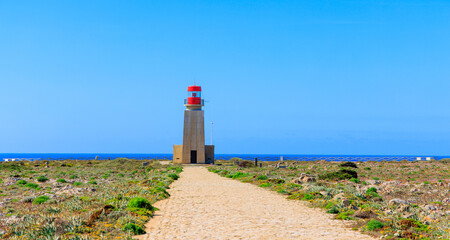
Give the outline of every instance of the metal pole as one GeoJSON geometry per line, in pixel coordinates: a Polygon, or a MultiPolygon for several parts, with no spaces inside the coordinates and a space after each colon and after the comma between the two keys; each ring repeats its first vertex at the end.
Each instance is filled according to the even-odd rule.
{"type": "Polygon", "coordinates": [[[212,131],[213,125],[212,127],[213,123],[211,120],[211,145],[213,145],[212,142],[212,131]]]}

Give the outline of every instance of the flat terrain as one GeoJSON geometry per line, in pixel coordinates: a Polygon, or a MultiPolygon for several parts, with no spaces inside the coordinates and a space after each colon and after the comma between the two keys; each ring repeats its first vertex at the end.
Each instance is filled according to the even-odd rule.
{"type": "Polygon", "coordinates": [[[180,178],[173,183],[170,190],[171,198],[162,201],[158,206],[161,210],[146,226],[147,234],[139,236],[134,238],[146,240],[151,239],[373,239],[367,236],[345,227],[345,221],[333,220],[332,216],[320,210],[311,208],[301,201],[289,200],[284,196],[253,185],[225,178],[210,172],[206,168],[199,166],[185,166],[180,178]]]}

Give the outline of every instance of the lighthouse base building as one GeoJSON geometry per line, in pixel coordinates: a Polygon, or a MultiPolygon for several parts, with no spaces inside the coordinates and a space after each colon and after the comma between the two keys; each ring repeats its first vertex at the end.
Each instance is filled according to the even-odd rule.
{"type": "Polygon", "coordinates": [[[202,109],[204,102],[201,98],[201,86],[188,86],[188,97],[185,101],[186,110],[184,112],[183,145],[173,145],[173,162],[180,164],[207,164],[214,163],[214,145],[205,145],[204,120],[204,112],[202,109]]]}

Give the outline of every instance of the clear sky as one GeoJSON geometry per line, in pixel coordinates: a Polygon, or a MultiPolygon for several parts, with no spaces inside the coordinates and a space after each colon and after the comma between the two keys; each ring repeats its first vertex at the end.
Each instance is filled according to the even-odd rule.
{"type": "Polygon", "coordinates": [[[413,154],[450,155],[450,1],[417,0],[345,1],[316,0],[294,1],[100,1],[82,0],[62,1],[26,1],[0,0],[0,152],[39,153],[171,153],[173,144],[182,144],[183,100],[187,95],[186,88],[194,82],[202,86],[205,100],[206,141],[210,144],[209,121],[214,120],[214,142],[217,153],[330,154],[413,154]]]}

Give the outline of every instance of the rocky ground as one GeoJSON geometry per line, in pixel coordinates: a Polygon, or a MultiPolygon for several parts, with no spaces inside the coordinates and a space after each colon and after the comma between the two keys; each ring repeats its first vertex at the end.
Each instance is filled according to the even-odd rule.
{"type": "Polygon", "coordinates": [[[210,170],[226,177],[255,184],[264,188],[274,190],[290,199],[296,199],[310,202],[310,206],[323,208],[338,219],[353,220],[353,228],[382,239],[446,239],[450,237],[449,231],[450,213],[450,176],[448,160],[441,161],[401,162],[370,162],[348,163],[318,161],[312,162],[269,162],[263,163],[262,167],[255,167],[254,163],[237,159],[230,161],[218,161],[219,166],[211,167],[210,170]]]}
{"type": "Polygon", "coordinates": [[[27,161],[19,162],[0,163],[0,239],[127,239],[136,234],[140,234],[144,231],[142,227],[152,215],[154,210],[150,204],[169,196],[166,190],[171,182],[178,178],[178,174],[183,169],[179,166],[162,165],[157,162],[147,162],[125,159],[118,159],[109,161],[45,161],[31,162],[27,161]]]}

